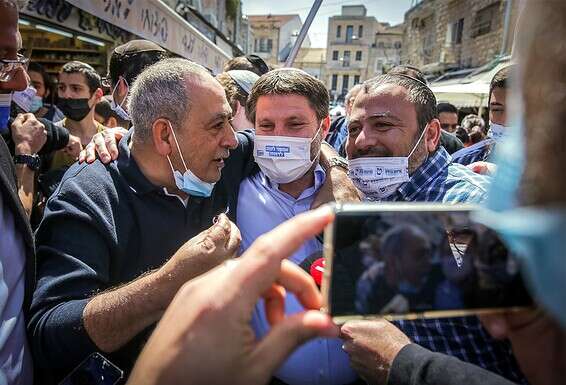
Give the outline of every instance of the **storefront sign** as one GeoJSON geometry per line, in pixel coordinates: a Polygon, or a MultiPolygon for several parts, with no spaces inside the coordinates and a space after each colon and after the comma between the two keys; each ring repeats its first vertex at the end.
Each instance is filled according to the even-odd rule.
{"type": "Polygon", "coordinates": [[[114,25],[118,26],[132,33],[152,41],[177,54],[192,60],[211,69],[215,72],[221,72],[224,63],[232,56],[222,50],[160,0],[101,0],[97,1],[85,0],[66,0],[71,4],[114,25]]]}
{"type": "Polygon", "coordinates": [[[126,42],[133,38],[132,34],[116,26],[94,16],[77,8],[63,0],[31,0],[26,7],[22,11],[23,15],[31,16],[39,20],[43,20],[58,25],[63,26],[67,29],[75,31],[81,34],[114,44],[118,45],[126,42]]]}

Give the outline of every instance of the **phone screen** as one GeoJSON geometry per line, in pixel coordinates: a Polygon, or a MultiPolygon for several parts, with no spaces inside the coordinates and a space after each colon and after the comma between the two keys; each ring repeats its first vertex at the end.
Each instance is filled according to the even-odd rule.
{"type": "Polygon", "coordinates": [[[63,380],[59,385],[116,385],[123,376],[123,372],[99,353],[93,353],[88,357],[63,380]]]}
{"type": "Polygon", "coordinates": [[[332,257],[328,258],[331,274],[327,292],[327,308],[333,317],[348,316],[387,315],[392,319],[399,318],[455,316],[496,309],[531,306],[532,301],[523,283],[518,262],[508,250],[495,232],[471,219],[469,210],[458,210],[452,211],[446,210],[423,211],[359,211],[338,210],[332,229],[332,257]]]}

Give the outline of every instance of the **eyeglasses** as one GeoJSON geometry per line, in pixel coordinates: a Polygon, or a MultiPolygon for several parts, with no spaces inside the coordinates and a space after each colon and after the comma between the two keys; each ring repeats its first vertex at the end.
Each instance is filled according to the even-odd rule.
{"type": "Polygon", "coordinates": [[[18,53],[16,59],[0,59],[0,82],[6,82],[12,79],[13,76],[17,69],[21,68],[25,70],[29,61],[29,59],[18,53]]]}

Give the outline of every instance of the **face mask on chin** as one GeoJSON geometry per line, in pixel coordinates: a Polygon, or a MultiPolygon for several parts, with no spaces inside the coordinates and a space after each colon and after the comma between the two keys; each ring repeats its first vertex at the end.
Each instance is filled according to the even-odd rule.
{"type": "Polygon", "coordinates": [[[490,121],[489,124],[489,129],[488,136],[491,137],[496,140],[499,140],[505,136],[508,132],[509,128],[506,126],[495,123],[494,123],[490,121]]]}
{"type": "Polygon", "coordinates": [[[170,128],[178,151],[185,170],[185,171],[182,175],[180,171],[175,170],[168,154],[167,158],[174,176],[175,183],[178,189],[189,195],[206,198],[211,196],[215,183],[206,182],[202,180],[191,171],[187,166],[181,151],[174,131],[170,122],[168,121],[169,128],[170,128]]]}
{"type": "Polygon", "coordinates": [[[90,98],[71,99],[73,98],[59,98],[57,106],[66,117],[71,120],[79,122],[83,120],[87,116],[91,110],[89,103],[90,98]]]}
{"type": "Polygon", "coordinates": [[[356,187],[370,200],[382,200],[392,195],[404,183],[410,180],[409,171],[409,160],[418,146],[421,142],[428,128],[428,124],[423,130],[418,140],[408,155],[404,157],[363,157],[349,160],[349,175],[356,187]]]}
{"type": "Polygon", "coordinates": [[[290,183],[304,176],[312,167],[318,156],[311,160],[311,147],[313,142],[320,134],[322,127],[322,122],[313,138],[306,138],[282,136],[278,136],[256,135],[254,142],[254,158],[263,173],[273,182],[279,184],[283,184],[290,183]]]}

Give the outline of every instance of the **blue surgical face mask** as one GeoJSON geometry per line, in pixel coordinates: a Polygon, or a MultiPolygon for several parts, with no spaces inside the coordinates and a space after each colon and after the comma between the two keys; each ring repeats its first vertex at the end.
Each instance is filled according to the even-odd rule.
{"type": "Polygon", "coordinates": [[[34,96],[30,105],[30,112],[33,113],[34,113],[40,110],[43,106],[43,101],[42,97],[40,97],[36,95],[37,96],[34,96]]]}
{"type": "Polygon", "coordinates": [[[188,169],[181,151],[174,131],[170,122],[168,121],[169,128],[170,128],[177,148],[185,170],[185,171],[182,175],[180,171],[174,169],[168,154],[167,156],[174,178],[177,188],[187,194],[198,197],[210,197],[212,193],[215,183],[211,183],[203,181],[190,170],[188,169]]]}
{"type": "Polygon", "coordinates": [[[496,147],[496,153],[498,168],[490,188],[487,209],[477,213],[477,219],[497,231],[522,264],[522,269],[532,293],[539,303],[558,319],[566,328],[566,296],[564,292],[564,282],[566,275],[566,207],[547,208],[519,207],[518,192],[525,162],[524,156],[525,152],[522,113],[521,118],[513,127],[508,136],[496,147]]]}
{"type": "Polygon", "coordinates": [[[112,92],[112,94],[111,109],[123,120],[129,121],[131,120],[129,114],[124,110],[122,106],[126,101],[127,97],[124,98],[122,102],[118,105],[115,101],[115,97],[114,95],[118,86],[119,82],[122,80],[125,84],[129,93],[129,86],[127,82],[124,78],[120,78],[118,82],[116,84],[112,92]]]}

